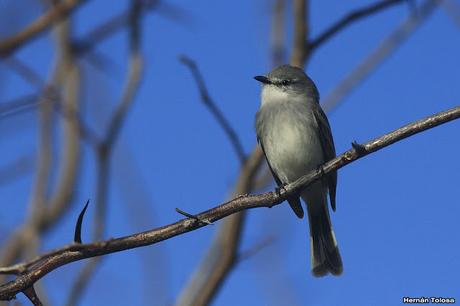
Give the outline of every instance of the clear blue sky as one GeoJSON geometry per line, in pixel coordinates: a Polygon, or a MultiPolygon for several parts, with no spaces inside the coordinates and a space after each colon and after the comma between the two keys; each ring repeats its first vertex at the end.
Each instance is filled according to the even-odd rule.
{"type": "MultiPolygon", "coordinates": [[[[331,215],[344,263],[344,274],[340,277],[313,278],[311,272],[307,220],[298,220],[286,205],[249,211],[241,250],[247,250],[268,237],[275,237],[274,243],[242,263],[232,272],[215,300],[215,305],[399,305],[403,296],[441,296],[459,298],[460,247],[458,235],[460,164],[459,122],[453,122],[410,138],[369,156],[340,170],[337,197],[337,212],[331,215]]],[[[211,95],[233,125],[248,153],[255,143],[254,116],[259,106],[259,85],[251,77],[271,70],[269,46],[271,1],[175,1],[166,2],[183,10],[179,21],[154,13],[145,18],[143,48],[146,69],[143,84],[121,134],[112,161],[107,239],[171,223],[181,218],[173,208],[178,207],[188,212],[198,212],[220,204],[230,193],[238,171],[238,161],[227,138],[202,104],[190,73],[176,58],[181,53],[197,60],[211,95]]],[[[401,47],[329,114],[337,152],[346,151],[353,140],[364,142],[422,117],[460,104],[460,50],[459,27],[439,8],[401,47]]],[[[85,292],[82,305],[171,305],[207,248],[219,223],[150,247],[107,256],[85,292]]],[[[353,25],[321,47],[312,58],[307,69],[324,98],[409,12],[408,5],[401,5],[353,25]]],[[[127,45],[126,32],[121,32],[97,46],[97,50],[110,58],[114,64],[106,71],[99,71],[84,60],[80,61],[85,81],[84,110],[88,123],[98,131],[102,131],[112,108],[118,100],[126,66],[127,45]]],[[[0,168],[22,155],[33,154],[36,147],[37,114],[31,113],[0,121],[0,168]]],[[[84,167],[76,192],[75,207],[45,240],[43,250],[61,246],[72,241],[74,221],[86,198],[94,198],[94,156],[87,146],[84,151],[84,167]]],[[[0,243],[23,220],[33,180],[31,173],[0,187],[0,196],[3,200],[0,216],[0,243]]],[[[74,36],[80,37],[93,27],[126,8],[126,1],[89,1],[76,14],[74,36]]],[[[374,1],[311,1],[311,30],[314,36],[349,11],[374,1]]],[[[20,50],[19,56],[46,79],[54,57],[49,34],[20,50]]],[[[44,280],[52,304],[61,306],[83,262],[78,262],[51,273],[44,280]]],[[[40,11],[34,1],[23,1],[29,6],[26,13],[17,1],[0,1],[0,27],[15,31],[37,16],[40,11]],[[13,14],[5,11],[14,8],[17,16],[11,26],[13,14]]],[[[0,63],[0,101],[33,92],[33,88],[0,63]]],[[[90,206],[85,222],[83,240],[90,240],[93,212],[90,206]]],[[[289,13],[286,26],[292,27],[289,13]]]]}

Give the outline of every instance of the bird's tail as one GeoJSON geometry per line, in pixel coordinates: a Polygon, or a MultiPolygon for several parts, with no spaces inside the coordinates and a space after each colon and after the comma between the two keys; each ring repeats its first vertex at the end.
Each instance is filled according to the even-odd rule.
{"type": "Polygon", "coordinates": [[[329,273],[337,276],[341,274],[343,270],[342,260],[339,251],[331,223],[328,210],[326,192],[327,189],[323,188],[321,182],[317,182],[309,187],[302,195],[302,199],[306,202],[309,220],[311,248],[311,265],[313,275],[317,277],[323,276],[329,273]]]}

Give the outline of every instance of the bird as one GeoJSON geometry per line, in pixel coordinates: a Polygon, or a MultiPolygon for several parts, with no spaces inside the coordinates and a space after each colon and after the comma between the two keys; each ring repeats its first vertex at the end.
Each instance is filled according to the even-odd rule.
{"type": "MultiPolygon", "coordinates": [[[[258,81],[262,83],[260,107],[256,115],[255,125],[258,142],[262,149],[269,167],[276,182],[280,188],[296,180],[310,171],[317,169],[324,163],[334,158],[336,154],[333,138],[329,122],[319,103],[319,93],[315,84],[301,68],[288,65],[283,65],[274,69],[266,75],[253,77],[258,81]]],[[[297,217],[303,218],[304,214],[300,199],[304,201],[307,209],[310,233],[311,257],[311,266],[312,274],[317,277],[324,276],[329,273],[337,276],[343,273],[343,265],[330,218],[328,204],[328,193],[332,211],[336,210],[336,199],[337,171],[328,174],[301,191],[298,195],[290,196],[287,200],[297,217]]]]}

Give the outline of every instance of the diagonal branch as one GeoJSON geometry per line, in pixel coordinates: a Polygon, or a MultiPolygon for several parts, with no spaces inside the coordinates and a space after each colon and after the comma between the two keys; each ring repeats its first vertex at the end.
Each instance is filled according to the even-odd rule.
{"type": "Polygon", "coordinates": [[[241,165],[246,161],[246,155],[244,149],[235,131],[216,104],[210,96],[205,84],[204,79],[195,61],[188,57],[183,55],[178,58],[183,64],[189,68],[197,84],[203,103],[209,110],[216,119],[226,134],[232,144],[235,151],[237,155],[241,165]]]}
{"type": "MultiPolygon", "coordinates": [[[[57,268],[72,262],[154,244],[197,229],[208,224],[188,218],[162,227],[120,238],[86,244],[74,244],[52,252],[29,262],[12,267],[0,268],[0,273],[15,273],[19,271],[24,271],[13,280],[0,286],[0,300],[11,300],[19,293],[25,291],[46,275],[57,268]]],[[[460,105],[451,109],[436,114],[406,125],[387,134],[381,136],[359,146],[359,150],[352,148],[290,184],[286,185],[284,189],[255,195],[240,196],[223,204],[196,215],[199,219],[214,222],[228,216],[244,210],[261,207],[272,207],[280,204],[290,196],[298,193],[303,189],[324,176],[361,158],[411,136],[456,119],[460,118],[460,105]]]]}
{"type": "Polygon", "coordinates": [[[87,0],[69,0],[67,1],[61,1],[54,6],[23,30],[13,36],[0,41],[0,58],[7,56],[27,42],[28,42],[56,22],[64,18],[75,10],[79,6],[87,0]]]}
{"type": "Polygon", "coordinates": [[[310,49],[315,49],[325,42],[327,41],[339,32],[348,26],[360,20],[373,15],[393,6],[394,6],[406,1],[407,0],[385,0],[364,7],[351,12],[336,22],[327,29],[317,37],[313,39],[309,42],[310,49]]]}
{"type": "Polygon", "coordinates": [[[31,155],[20,155],[14,159],[11,163],[0,168],[0,187],[8,183],[12,182],[26,174],[31,172],[34,164],[34,162],[31,155]]]}
{"type": "Polygon", "coordinates": [[[438,6],[439,1],[427,0],[421,5],[416,14],[411,14],[392,32],[381,42],[379,46],[368,55],[346,78],[342,80],[330,94],[322,101],[323,109],[327,112],[334,108],[337,103],[343,100],[346,95],[348,94],[373,71],[407,39],[434,11],[438,6]]]}

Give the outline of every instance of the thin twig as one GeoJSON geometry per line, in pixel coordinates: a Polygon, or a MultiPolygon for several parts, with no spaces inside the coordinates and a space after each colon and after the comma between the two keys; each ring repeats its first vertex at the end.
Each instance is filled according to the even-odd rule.
{"type": "Polygon", "coordinates": [[[262,250],[271,245],[276,241],[275,237],[271,236],[264,238],[263,240],[247,250],[241,252],[238,256],[238,263],[240,263],[252,257],[258,253],[262,250]]]}
{"type": "Polygon", "coordinates": [[[309,42],[310,49],[315,49],[331,38],[339,32],[348,26],[360,20],[373,15],[393,6],[400,4],[408,0],[384,0],[364,7],[353,11],[348,14],[340,19],[323,32],[309,42]]]}
{"type": "MultiPolygon", "coordinates": [[[[280,204],[290,196],[296,194],[314,182],[326,175],[370,154],[411,136],[451,121],[460,118],[460,105],[451,109],[433,115],[406,125],[361,145],[365,151],[359,153],[353,148],[324,164],[318,169],[312,171],[286,186],[281,192],[274,191],[256,195],[240,197],[196,215],[201,219],[208,219],[213,222],[235,213],[249,209],[261,207],[272,207],[280,204]]],[[[84,259],[122,251],[154,244],[197,229],[206,226],[206,224],[196,222],[189,219],[185,219],[153,230],[119,238],[87,244],[75,244],[55,251],[50,255],[44,257],[42,261],[34,260],[33,267],[18,276],[13,280],[0,286],[0,300],[11,300],[19,293],[24,291],[53,270],[66,264],[84,259]]],[[[13,269],[8,267],[3,270],[13,269]]]]}
{"type": "Polygon", "coordinates": [[[202,75],[195,61],[185,55],[181,55],[179,59],[183,64],[189,68],[195,80],[201,96],[202,102],[216,119],[221,127],[224,131],[229,139],[236,153],[241,165],[246,161],[246,155],[244,149],[235,131],[229,122],[225,117],[222,112],[210,96],[206,86],[202,75]]]}
{"type": "Polygon", "coordinates": [[[380,64],[402,44],[434,11],[440,1],[426,0],[419,9],[417,13],[409,15],[406,20],[384,39],[377,48],[373,51],[344,79],[343,79],[323,101],[323,109],[327,112],[334,108],[337,103],[343,100],[346,95],[347,95],[374,70],[380,64]]]}
{"type": "Polygon", "coordinates": [[[213,224],[210,221],[206,220],[200,220],[197,216],[186,212],[178,208],[175,208],[176,212],[177,212],[182,215],[188,218],[190,218],[198,222],[203,222],[209,225],[213,224]]]}
{"type": "Polygon", "coordinates": [[[37,94],[26,94],[26,95],[18,97],[6,102],[0,103],[0,120],[32,110],[36,109],[40,102],[39,95],[37,94]]]}
{"type": "Polygon", "coordinates": [[[11,56],[5,59],[4,60],[4,64],[15,71],[25,80],[31,84],[35,85],[36,87],[40,89],[46,86],[42,78],[33,69],[18,58],[16,57],[11,56]]]}

